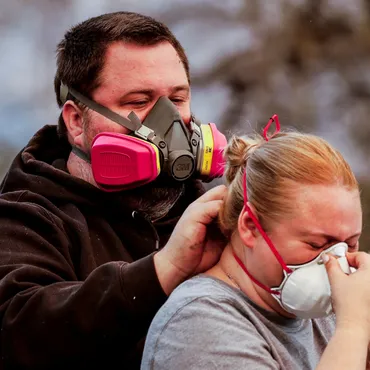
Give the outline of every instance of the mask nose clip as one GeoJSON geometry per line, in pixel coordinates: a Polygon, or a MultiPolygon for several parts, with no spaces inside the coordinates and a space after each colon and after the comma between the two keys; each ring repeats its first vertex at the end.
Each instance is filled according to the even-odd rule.
{"type": "Polygon", "coordinates": [[[323,256],[327,254],[329,254],[337,258],[337,259],[344,258],[346,257],[346,253],[348,250],[348,246],[346,243],[342,242],[335,244],[331,247],[321,253],[317,262],[319,265],[324,264],[323,256]]]}
{"type": "Polygon", "coordinates": [[[346,245],[343,244],[345,243],[340,243],[334,248],[333,253],[333,255],[337,257],[345,257],[347,250],[346,245]]]}

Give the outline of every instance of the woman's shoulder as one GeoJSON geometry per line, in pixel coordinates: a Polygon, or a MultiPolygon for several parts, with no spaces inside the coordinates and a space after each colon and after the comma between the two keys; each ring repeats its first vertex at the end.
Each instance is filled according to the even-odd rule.
{"type": "Polygon", "coordinates": [[[232,368],[253,367],[256,361],[265,361],[274,364],[265,341],[253,323],[254,319],[252,309],[242,293],[218,279],[205,275],[200,275],[189,280],[180,285],[172,294],[156,315],[150,326],[145,346],[142,369],[186,368],[191,369],[209,368],[210,364],[216,364],[221,368],[232,368]]]}
{"type": "Polygon", "coordinates": [[[238,301],[242,302],[245,301],[244,295],[238,290],[230,286],[223,281],[214,277],[205,274],[201,274],[186,281],[178,286],[171,295],[168,300],[172,305],[176,302],[179,304],[186,304],[195,301],[211,301],[215,303],[218,302],[225,304],[229,303],[234,305],[238,301]]]}
{"type": "Polygon", "coordinates": [[[222,322],[225,323],[236,318],[245,320],[250,314],[249,312],[251,308],[243,293],[218,279],[204,274],[202,274],[186,281],[177,287],[172,293],[166,302],[158,312],[151,325],[156,327],[156,331],[161,331],[170,324],[182,325],[189,320],[194,323],[200,320],[204,323],[206,320],[209,325],[216,326],[222,322]]]}

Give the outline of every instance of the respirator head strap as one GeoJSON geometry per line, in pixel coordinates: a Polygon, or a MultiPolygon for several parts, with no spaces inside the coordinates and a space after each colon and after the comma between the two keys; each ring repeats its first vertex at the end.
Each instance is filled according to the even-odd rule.
{"type": "MultiPolygon", "coordinates": [[[[67,101],[68,93],[74,97],[89,108],[93,110],[114,122],[133,132],[132,136],[135,136],[153,143],[160,149],[165,160],[168,158],[168,151],[166,143],[162,138],[155,134],[153,130],[142,124],[137,115],[133,111],[129,114],[127,119],[112,111],[106,107],[88,98],[76,90],[61,83],[60,92],[60,96],[63,104],[67,101]]],[[[91,159],[89,155],[85,153],[79,148],[73,146],[72,151],[81,158],[90,163],[91,159]]]]}
{"type": "Polygon", "coordinates": [[[60,94],[63,105],[66,101],[69,93],[79,101],[91,109],[102,115],[116,123],[132,131],[139,131],[141,127],[141,123],[137,116],[131,114],[129,115],[130,119],[127,119],[112,111],[106,107],[88,98],[77,91],[76,90],[61,83],[60,94]]]}
{"type": "Polygon", "coordinates": [[[201,130],[199,126],[195,123],[192,121],[190,122],[191,130],[191,135],[190,140],[192,153],[196,156],[197,152],[201,137],[201,130]]]}
{"type": "Polygon", "coordinates": [[[90,155],[82,150],[76,146],[72,145],[72,152],[75,154],[80,158],[86,162],[91,164],[91,159],[90,155]]]}
{"type": "Polygon", "coordinates": [[[158,135],[150,128],[145,125],[142,124],[140,120],[134,112],[131,112],[128,116],[130,120],[137,123],[140,127],[139,129],[132,133],[132,136],[137,137],[150,142],[156,145],[162,155],[164,160],[167,161],[168,157],[168,148],[167,144],[160,135],[158,135]]]}

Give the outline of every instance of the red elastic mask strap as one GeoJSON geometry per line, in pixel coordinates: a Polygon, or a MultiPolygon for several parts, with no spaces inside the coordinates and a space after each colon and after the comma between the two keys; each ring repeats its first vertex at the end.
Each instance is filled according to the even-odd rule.
{"type": "Polygon", "coordinates": [[[292,271],[285,263],[277,250],[268,236],[265,232],[254,214],[250,208],[247,203],[248,202],[247,191],[247,187],[246,180],[247,182],[246,168],[244,174],[243,178],[244,198],[244,209],[247,211],[253,222],[264,239],[267,243],[274,255],[282,267],[284,271],[288,272],[286,273],[291,273],[292,271]]]}
{"type": "Polygon", "coordinates": [[[265,127],[263,131],[263,136],[267,143],[271,138],[272,138],[278,133],[280,132],[280,125],[278,117],[275,113],[270,119],[265,127]],[[274,133],[269,137],[268,136],[268,130],[273,122],[275,122],[275,126],[276,126],[274,133]]]}
{"type": "Polygon", "coordinates": [[[271,294],[280,295],[280,292],[278,291],[273,290],[270,288],[266,286],[254,278],[248,271],[243,263],[240,259],[235,253],[233,250],[233,252],[234,258],[243,270],[253,282],[261,288],[270,293],[271,294]]]}

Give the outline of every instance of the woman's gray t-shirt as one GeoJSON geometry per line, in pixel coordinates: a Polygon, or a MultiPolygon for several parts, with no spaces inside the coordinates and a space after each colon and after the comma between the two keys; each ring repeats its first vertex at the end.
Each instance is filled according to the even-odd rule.
{"type": "Polygon", "coordinates": [[[173,370],[212,369],[250,369],[254,370],[277,369],[315,369],[328,342],[334,333],[335,325],[335,315],[320,319],[309,320],[285,318],[275,313],[269,312],[256,305],[243,293],[220,280],[204,275],[200,275],[183,283],[174,291],[155,317],[148,332],[141,369],[148,370],[169,369],[173,370]]]}

